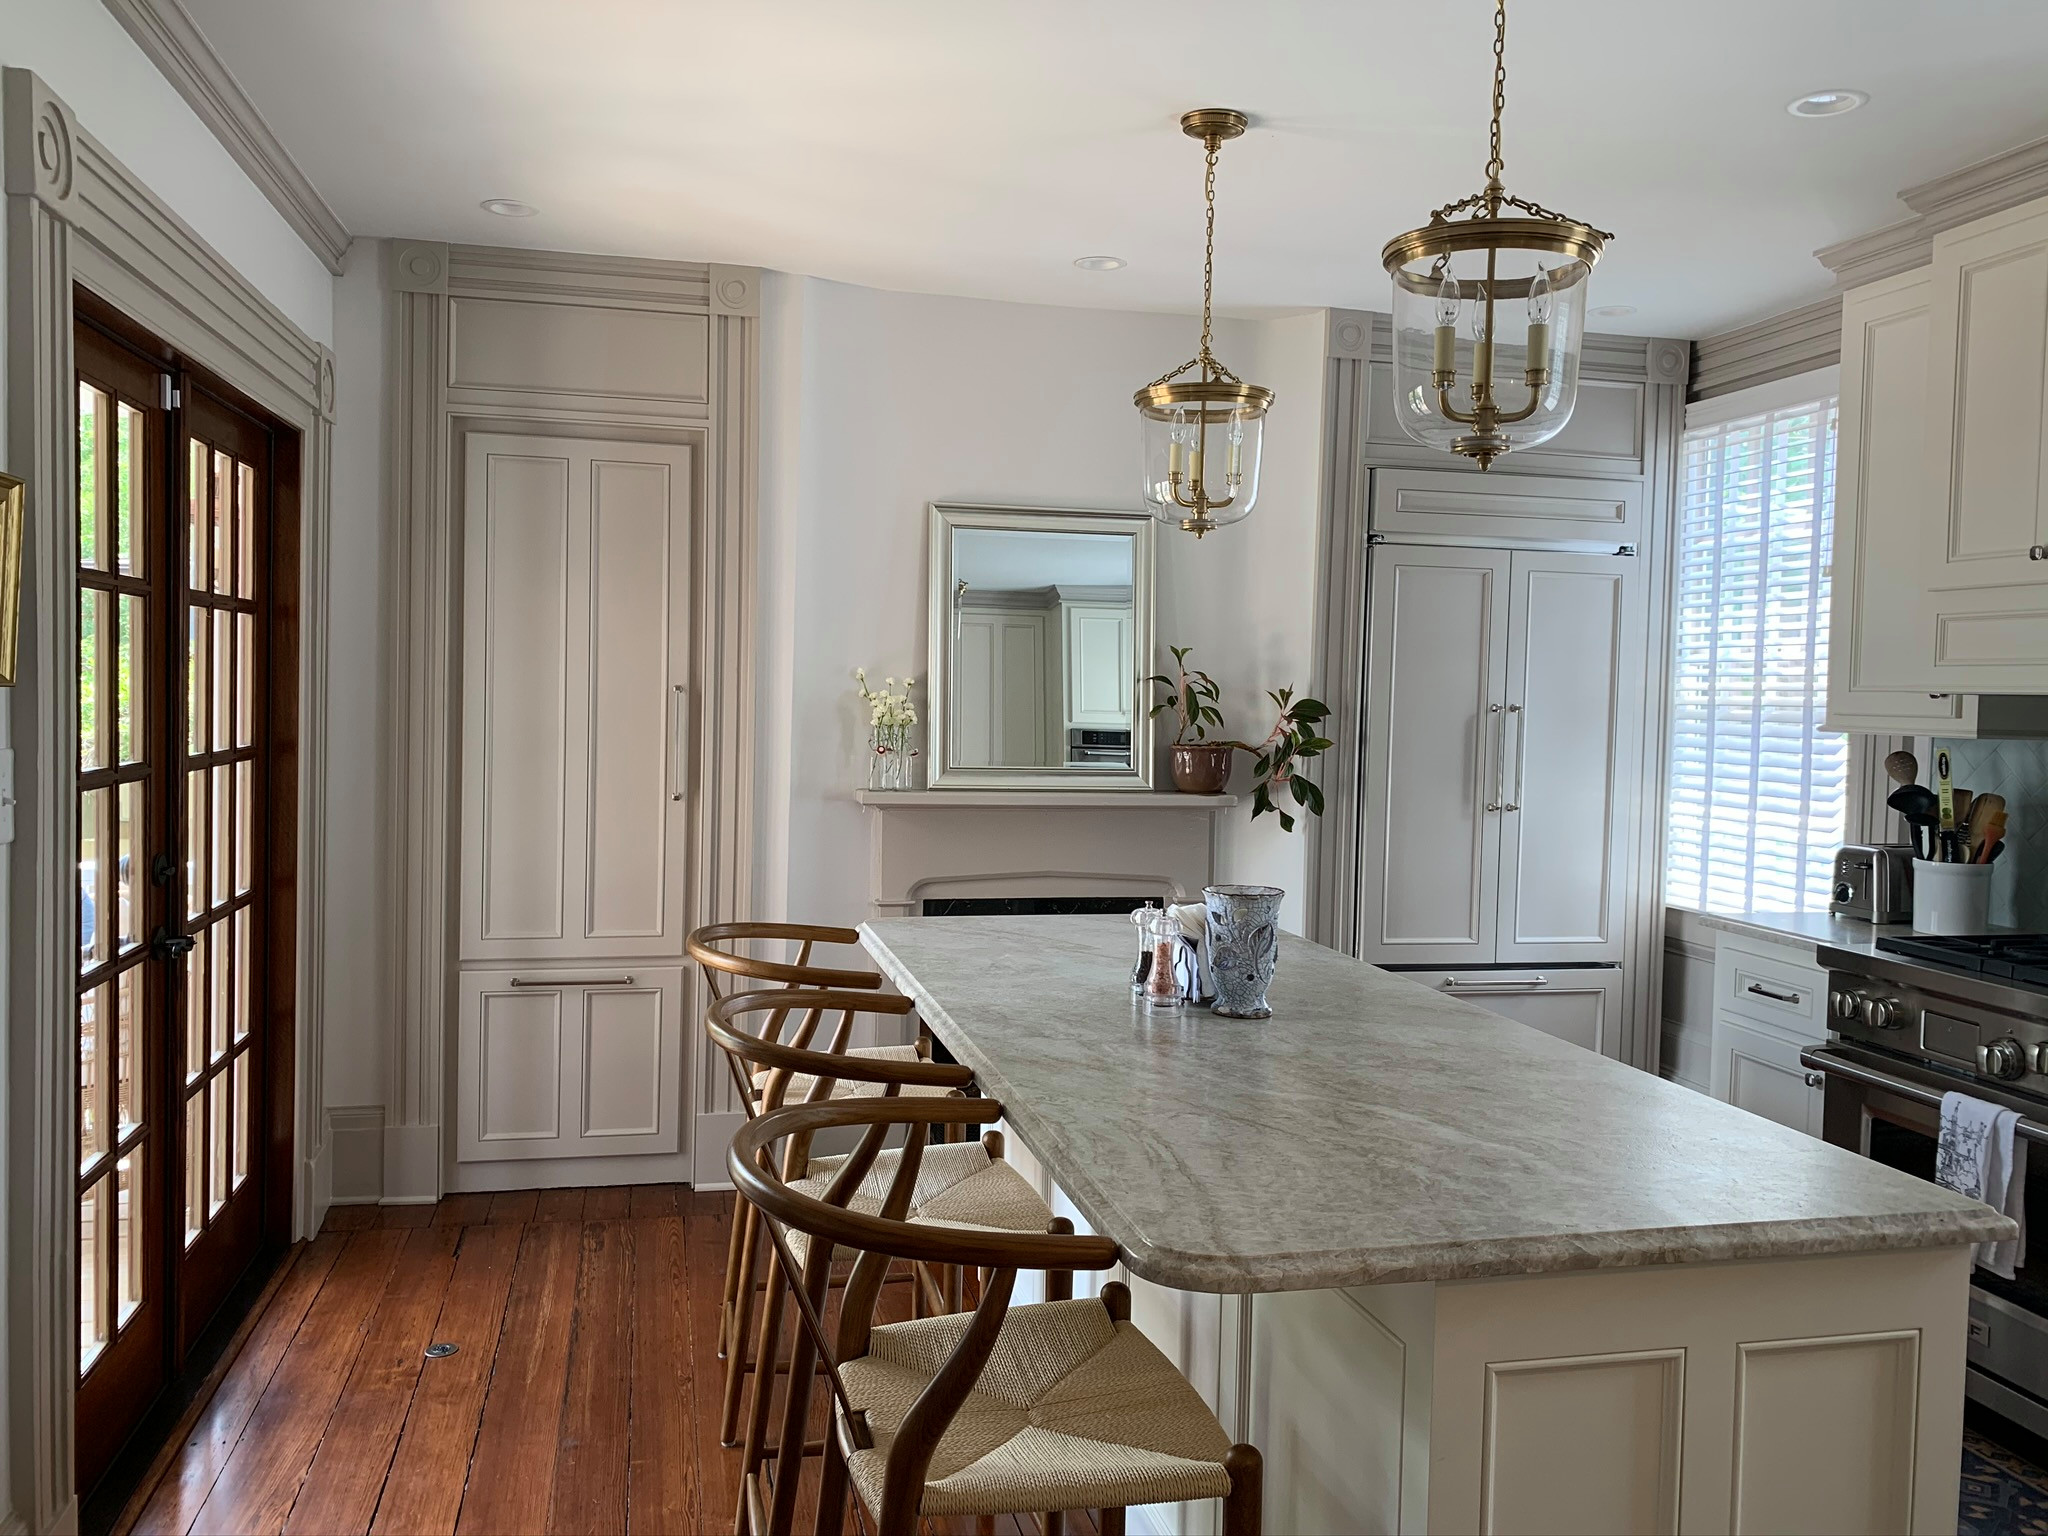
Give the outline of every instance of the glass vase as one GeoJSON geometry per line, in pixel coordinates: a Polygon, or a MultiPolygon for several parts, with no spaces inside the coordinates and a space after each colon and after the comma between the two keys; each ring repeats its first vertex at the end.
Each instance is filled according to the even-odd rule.
{"type": "Polygon", "coordinates": [[[894,793],[916,789],[916,761],[919,755],[914,736],[914,726],[896,724],[875,726],[871,728],[869,765],[869,789],[894,793]]]}

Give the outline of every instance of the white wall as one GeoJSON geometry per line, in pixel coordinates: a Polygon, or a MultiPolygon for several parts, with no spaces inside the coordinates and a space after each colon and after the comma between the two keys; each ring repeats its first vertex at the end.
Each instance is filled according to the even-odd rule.
{"type": "MultiPolygon", "coordinates": [[[[851,921],[867,914],[867,829],[853,793],[861,779],[865,732],[851,673],[925,673],[925,511],[933,499],[1136,510],[1140,452],[1131,392],[1192,353],[1197,329],[1190,316],[1087,311],[894,293],[772,273],[764,284],[760,802],[759,904],[763,912],[815,921],[851,921]]],[[[1173,530],[1160,533],[1160,643],[1192,643],[1223,685],[1232,731],[1251,737],[1269,727],[1264,689],[1308,680],[1324,322],[1319,314],[1273,321],[1219,323],[1216,349],[1242,372],[1276,388],[1259,507],[1247,522],[1197,542],[1173,530]]],[[[1304,870],[1301,840],[1235,811],[1219,840],[1225,878],[1278,882],[1299,902],[1304,870]]]]}
{"type": "Polygon", "coordinates": [[[331,501],[328,652],[329,734],[324,1023],[325,1103],[360,1107],[382,1102],[386,1035],[379,1010],[380,928],[384,897],[379,885],[381,840],[378,797],[385,712],[384,637],[388,631],[389,596],[382,593],[383,450],[386,426],[383,392],[385,318],[380,241],[359,240],[349,249],[344,274],[333,283],[336,393],[331,501]]]}

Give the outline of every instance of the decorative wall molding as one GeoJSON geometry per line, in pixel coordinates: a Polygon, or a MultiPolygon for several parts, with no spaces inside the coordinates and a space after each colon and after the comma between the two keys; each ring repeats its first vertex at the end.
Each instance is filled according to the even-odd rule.
{"type": "Polygon", "coordinates": [[[2048,195],[2048,138],[2034,140],[1900,192],[1900,200],[1913,210],[1914,217],[1814,251],[1817,259],[1834,274],[1839,288],[1857,287],[1931,262],[1933,238],[1945,230],[2048,195]]]}
{"type": "Polygon", "coordinates": [[[179,0],[103,0],[106,7],[289,224],[332,272],[339,275],[351,237],[339,218],[301,170],[179,0]]]}
{"type": "Polygon", "coordinates": [[[760,276],[758,268],[713,263],[708,270],[712,313],[757,318],[760,314],[760,276]]]}
{"type": "MultiPolygon", "coordinates": [[[[455,864],[461,680],[453,617],[459,601],[461,492],[456,483],[462,433],[472,428],[591,434],[691,444],[698,469],[691,571],[693,745],[689,899],[693,926],[750,914],[753,838],[754,584],[759,345],[758,272],[750,268],[717,268],[745,286],[727,293],[743,307],[721,309],[709,265],[593,255],[393,240],[386,252],[391,324],[388,369],[387,581],[395,615],[388,679],[391,728],[383,796],[388,1048],[382,1189],[386,1204],[433,1200],[449,1186],[447,1126],[457,955],[451,940],[459,893],[455,864]],[[704,316],[708,398],[467,387],[452,366],[457,306],[479,300],[704,316]]],[[[694,1115],[727,1112],[728,1087],[702,1041],[692,1076],[694,1115]]],[[[684,1016],[694,1016],[694,969],[684,1016]]]]}
{"type": "Polygon", "coordinates": [[[1837,294],[1693,344],[1689,400],[1698,401],[1839,363],[1842,300],[1837,294]]]}
{"type": "Polygon", "coordinates": [[[102,147],[31,71],[4,70],[8,267],[7,355],[10,469],[28,481],[20,677],[9,709],[20,805],[11,857],[12,961],[8,995],[8,1414],[13,1508],[34,1531],[75,1523],[73,1443],[76,1318],[76,1050],[72,1014],[75,973],[76,593],[70,554],[76,539],[73,336],[75,286],[85,287],[270,411],[299,434],[301,470],[300,760],[293,1121],[300,1174],[292,1194],[292,1235],[309,1236],[321,1217],[316,1174],[325,1140],[320,1108],[325,857],[327,567],[331,429],[322,405],[323,351],[102,147]]]}

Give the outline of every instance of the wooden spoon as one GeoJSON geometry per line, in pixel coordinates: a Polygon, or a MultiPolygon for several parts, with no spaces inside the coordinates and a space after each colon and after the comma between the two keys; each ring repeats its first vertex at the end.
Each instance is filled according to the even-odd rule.
{"type": "Polygon", "coordinates": [[[2005,798],[1992,792],[1972,798],[1966,825],[1966,859],[1975,863],[1982,848],[1998,839],[1989,833],[1992,822],[1996,821],[2002,835],[2006,814],[2005,798]]]}
{"type": "Polygon", "coordinates": [[[1917,760],[1913,753],[1901,750],[1888,754],[1884,761],[1885,771],[1893,781],[1903,786],[1917,784],[1919,768],[1917,760]]]}

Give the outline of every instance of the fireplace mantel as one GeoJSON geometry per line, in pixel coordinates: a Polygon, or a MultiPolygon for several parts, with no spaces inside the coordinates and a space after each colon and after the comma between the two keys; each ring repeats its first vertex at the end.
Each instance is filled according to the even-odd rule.
{"type": "Polygon", "coordinates": [[[856,799],[870,814],[870,898],[875,916],[920,915],[926,899],[1119,896],[1178,901],[1193,899],[1216,878],[1215,817],[1239,804],[1239,797],[1117,791],[949,790],[856,792],[856,799]]]}

